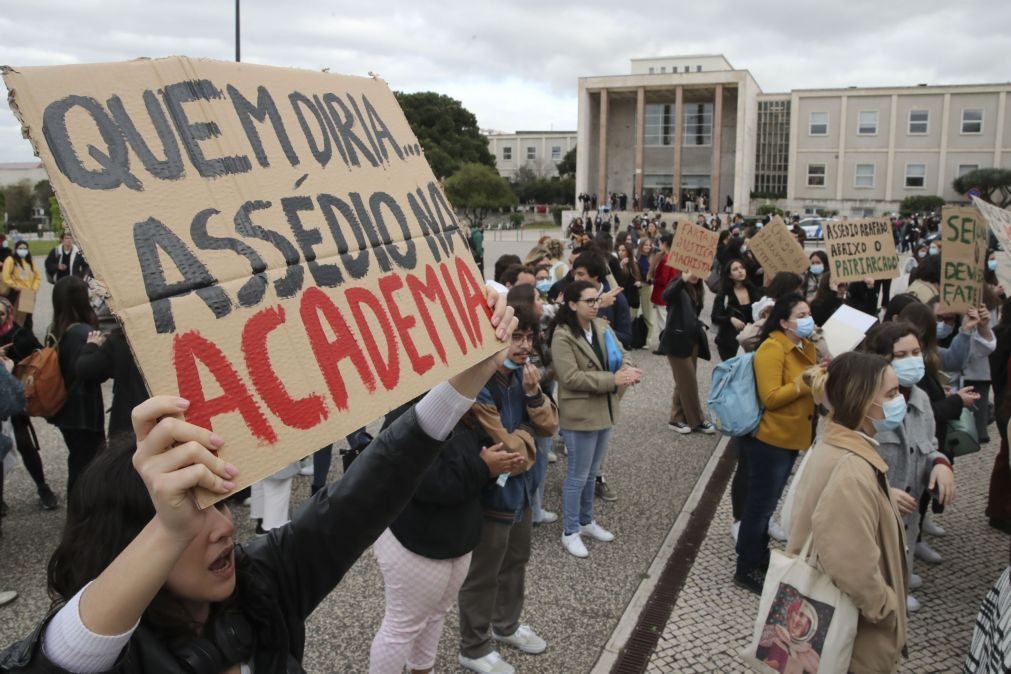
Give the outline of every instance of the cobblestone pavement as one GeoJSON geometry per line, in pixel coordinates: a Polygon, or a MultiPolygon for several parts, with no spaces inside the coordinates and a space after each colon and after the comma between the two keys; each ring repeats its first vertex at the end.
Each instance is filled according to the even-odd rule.
{"type": "MultiPolygon", "coordinates": [[[[959,458],[956,465],[957,500],[943,515],[931,517],[946,530],[946,536],[927,540],[945,559],[935,567],[916,560],[914,570],[924,578],[924,585],[913,594],[922,602],[922,608],[910,616],[908,658],[903,662],[900,672],[944,673],[961,671],[981,599],[1008,563],[1008,536],[989,527],[984,515],[990,471],[998,448],[997,434],[993,432],[994,440],[975,455],[959,458]]],[[[737,656],[750,640],[759,598],[733,585],[732,579],[736,557],[729,531],[731,520],[729,484],[647,671],[652,674],[665,674],[675,672],[751,672],[737,656]]]]}

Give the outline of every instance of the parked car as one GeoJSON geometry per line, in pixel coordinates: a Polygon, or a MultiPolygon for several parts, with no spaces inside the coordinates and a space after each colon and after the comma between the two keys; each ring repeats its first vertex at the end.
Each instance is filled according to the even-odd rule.
{"type": "Polygon", "coordinates": [[[823,224],[828,218],[811,217],[800,220],[799,224],[806,234],[807,241],[821,241],[824,239],[823,228],[823,224]]]}

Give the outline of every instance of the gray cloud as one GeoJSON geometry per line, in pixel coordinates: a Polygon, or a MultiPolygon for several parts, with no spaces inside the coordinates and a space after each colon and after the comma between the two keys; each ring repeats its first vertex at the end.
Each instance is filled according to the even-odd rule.
{"type": "MultiPolygon", "coordinates": [[[[380,73],[396,90],[437,90],[458,98],[477,115],[481,127],[508,130],[520,128],[575,128],[577,77],[626,73],[629,58],[670,54],[724,53],[736,67],[750,70],[765,91],[786,91],[793,88],[1011,81],[1006,63],[1011,40],[1011,4],[1003,0],[969,0],[957,5],[936,0],[850,0],[842,2],[716,0],[691,6],[652,0],[623,5],[607,0],[516,0],[506,3],[481,3],[461,0],[342,3],[308,0],[269,3],[245,1],[242,11],[242,54],[245,61],[353,74],[380,73]]],[[[234,57],[232,3],[219,0],[177,0],[168,4],[129,0],[40,0],[8,6],[0,22],[0,64],[33,65],[119,60],[177,54],[225,59],[234,57]]],[[[32,153],[9,112],[0,109],[0,161],[30,160],[32,153]]]]}

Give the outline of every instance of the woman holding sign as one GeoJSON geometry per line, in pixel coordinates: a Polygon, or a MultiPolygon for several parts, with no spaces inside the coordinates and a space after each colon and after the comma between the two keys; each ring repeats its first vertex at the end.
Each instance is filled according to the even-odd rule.
{"type": "MultiPolygon", "coordinates": [[[[340,479],[301,507],[293,522],[243,547],[235,546],[233,518],[223,502],[200,511],[191,493],[197,486],[223,496],[235,487],[236,468],[215,455],[228,440],[182,420],[190,402],[171,396],[155,396],[133,410],[136,443],[115,444],[100,454],[75,488],[63,538],[49,565],[49,591],[63,603],[30,636],[0,653],[0,670],[19,672],[176,672],[241,673],[302,672],[306,618],[404,507],[450,433],[505,355],[500,351],[434,388],[412,409],[383,431],[340,479]]],[[[498,341],[507,343],[516,326],[504,296],[488,294],[498,341]]]]}

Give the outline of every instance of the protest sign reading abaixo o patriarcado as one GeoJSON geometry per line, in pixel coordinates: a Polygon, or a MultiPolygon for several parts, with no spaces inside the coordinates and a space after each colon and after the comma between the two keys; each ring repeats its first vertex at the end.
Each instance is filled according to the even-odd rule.
{"type": "Polygon", "coordinates": [[[869,279],[889,279],[898,278],[899,268],[891,222],[886,218],[868,218],[864,219],[841,221],[824,221],[823,227],[832,280],[836,282],[851,282],[869,279]]]}
{"type": "MultiPolygon", "coordinates": [[[[382,80],[235,63],[175,57],[124,63],[4,69],[12,107],[48,171],[65,217],[99,280],[105,283],[150,391],[188,398],[187,420],[220,433],[228,439],[221,456],[239,467],[241,488],[361,426],[498,350],[481,280],[460,227],[389,87],[382,80]]],[[[201,494],[203,505],[215,498],[201,494]]]]}

